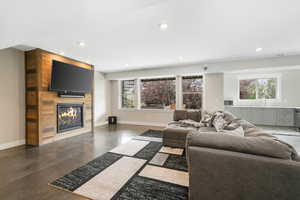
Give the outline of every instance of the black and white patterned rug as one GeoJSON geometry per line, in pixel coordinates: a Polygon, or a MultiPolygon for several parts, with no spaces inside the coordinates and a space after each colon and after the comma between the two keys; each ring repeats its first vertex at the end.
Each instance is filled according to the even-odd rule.
{"type": "Polygon", "coordinates": [[[104,199],[133,200],[143,199],[152,200],[184,200],[188,199],[188,182],[187,163],[183,149],[176,149],[167,147],[163,147],[161,140],[163,132],[154,130],[149,130],[130,141],[117,147],[97,158],[50,183],[51,186],[91,199],[104,200],[104,199]]]}

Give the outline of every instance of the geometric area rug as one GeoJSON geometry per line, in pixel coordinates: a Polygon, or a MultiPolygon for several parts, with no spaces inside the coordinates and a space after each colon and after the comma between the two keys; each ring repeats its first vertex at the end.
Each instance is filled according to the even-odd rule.
{"type": "Polygon", "coordinates": [[[162,132],[155,130],[149,130],[128,142],[120,145],[99,157],[55,180],[48,185],[79,195],[88,199],[101,200],[136,200],[140,199],[155,200],[188,200],[188,194],[189,179],[187,169],[187,164],[185,156],[184,149],[165,147],[162,144],[162,132]]]}

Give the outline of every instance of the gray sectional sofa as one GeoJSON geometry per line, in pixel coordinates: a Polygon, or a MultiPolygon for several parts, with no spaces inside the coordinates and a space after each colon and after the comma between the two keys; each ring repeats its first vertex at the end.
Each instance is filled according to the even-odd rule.
{"type": "Polygon", "coordinates": [[[232,114],[223,112],[220,118],[227,125],[222,127],[225,131],[227,128],[230,132],[222,131],[217,132],[215,126],[219,126],[214,121],[214,116],[205,121],[205,124],[198,122],[199,124],[187,126],[182,120],[178,120],[178,114],[185,116],[182,111],[175,111],[174,118],[175,122],[171,122],[163,132],[168,134],[164,138],[164,144],[176,147],[182,146],[179,140],[184,138],[186,145],[186,149],[190,180],[189,197],[190,200],[300,200],[300,164],[298,155],[293,147],[271,135],[264,132],[245,120],[235,118],[232,114]],[[241,126],[244,135],[235,135],[234,129],[241,126]],[[172,130],[177,130],[170,139],[172,130]]]}

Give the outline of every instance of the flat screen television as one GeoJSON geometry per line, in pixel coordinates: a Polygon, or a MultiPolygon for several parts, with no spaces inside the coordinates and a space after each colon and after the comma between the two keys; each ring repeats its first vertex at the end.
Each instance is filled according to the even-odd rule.
{"type": "Polygon", "coordinates": [[[50,90],[53,91],[61,92],[68,93],[66,92],[79,93],[89,93],[92,89],[92,71],[90,70],[79,67],[69,64],[53,60],[52,67],[50,90]]]}

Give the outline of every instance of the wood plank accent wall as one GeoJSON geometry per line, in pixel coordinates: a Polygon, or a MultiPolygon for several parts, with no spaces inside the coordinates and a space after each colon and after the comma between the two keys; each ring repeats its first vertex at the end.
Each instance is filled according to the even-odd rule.
{"type": "Polygon", "coordinates": [[[58,140],[65,137],[87,132],[93,132],[93,92],[89,93],[83,98],[59,98],[57,92],[52,92],[48,90],[51,80],[52,60],[55,60],[74,65],[95,71],[93,67],[94,66],[68,58],[49,52],[39,49],[34,49],[25,53],[26,83],[26,145],[39,145],[58,140]],[[69,131],[57,134],[57,103],[84,103],[84,127],[79,129],[69,131]]]}

